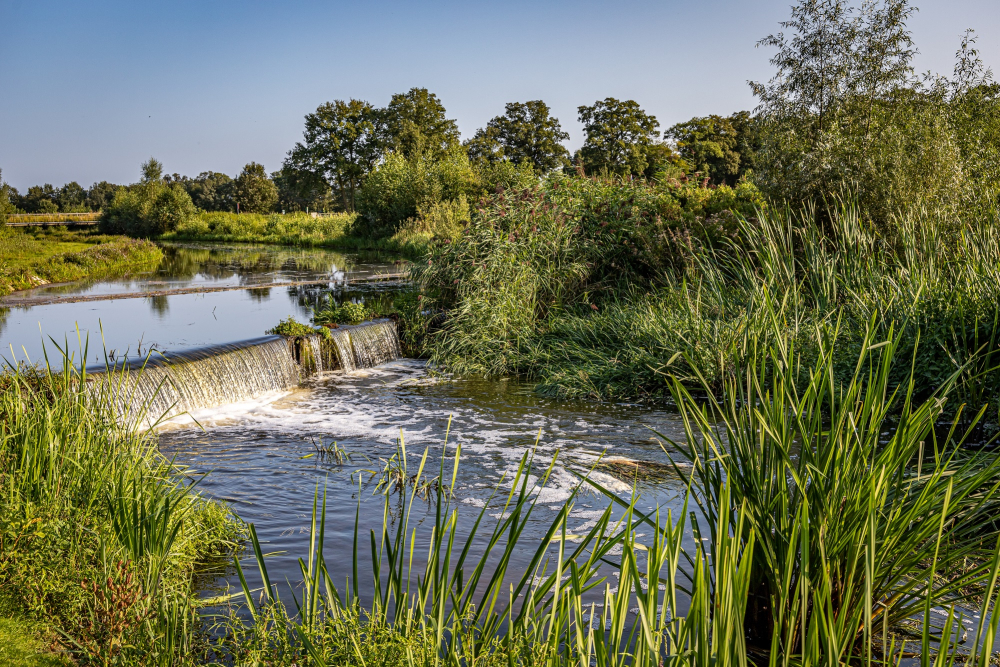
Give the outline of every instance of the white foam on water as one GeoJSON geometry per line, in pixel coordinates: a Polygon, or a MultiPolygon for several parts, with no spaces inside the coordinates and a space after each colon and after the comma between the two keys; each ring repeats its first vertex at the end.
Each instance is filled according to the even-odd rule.
{"type": "Polygon", "coordinates": [[[251,399],[214,407],[197,409],[170,418],[157,425],[156,430],[160,431],[184,429],[191,427],[214,427],[238,424],[247,417],[275,405],[284,399],[299,396],[307,392],[296,389],[268,391],[251,399]]]}

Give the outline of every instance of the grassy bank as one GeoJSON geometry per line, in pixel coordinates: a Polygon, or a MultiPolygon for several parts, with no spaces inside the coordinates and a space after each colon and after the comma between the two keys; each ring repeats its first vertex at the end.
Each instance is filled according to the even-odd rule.
{"type": "Polygon", "coordinates": [[[27,229],[0,229],[0,296],[16,290],[25,289],[43,284],[113,276],[154,269],[162,258],[162,253],[155,245],[147,241],[99,234],[94,231],[72,231],[57,228],[27,229]]]}
{"type": "Polygon", "coordinates": [[[26,664],[49,664],[31,657],[41,649],[44,659],[62,664],[127,665],[177,665],[198,663],[205,651],[192,590],[193,575],[201,569],[224,562],[243,529],[223,506],[201,499],[182,470],[176,469],[158,451],[154,438],[118,424],[100,390],[83,391],[68,368],[51,372],[9,371],[0,377],[0,618],[0,629],[9,641],[4,650],[26,664]]]}
{"type": "Polygon", "coordinates": [[[849,376],[858,346],[869,331],[902,333],[901,359],[916,358],[916,393],[924,397],[978,352],[984,355],[964,371],[969,401],[986,401],[1000,391],[999,356],[1000,224],[995,218],[969,221],[929,213],[897,219],[882,229],[868,224],[852,204],[836,204],[828,210],[796,212],[765,208],[748,213],[728,209],[687,218],[666,212],[664,185],[577,179],[553,179],[535,190],[499,196],[481,210],[457,242],[438,246],[414,269],[430,308],[448,312],[443,329],[427,338],[427,354],[457,372],[497,377],[514,374],[537,380],[542,390],[559,396],[650,397],[667,395],[671,374],[697,385],[700,373],[715,388],[756,353],[751,341],[766,341],[771,323],[777,320],[794,333],[795,346],[805,354],[818,354],[819,335],[839,329],[838,372],[849,376]]]}
{"type": "Polygon", "coordinates": [[[431,234],[403,233],[387,238],[369,238],[356,235],[352,229],[358,214],[341,213],[314,218],[307,213],[273,214],[240,214],[220,212],[206,212],[197,215],[177,225],[176,229],[161,236],[161,240],[207,241],[274,244],[310,247],[323,247],[344,250],[380,251],[414,257],[422,255],[431,239],[431,234]]]}

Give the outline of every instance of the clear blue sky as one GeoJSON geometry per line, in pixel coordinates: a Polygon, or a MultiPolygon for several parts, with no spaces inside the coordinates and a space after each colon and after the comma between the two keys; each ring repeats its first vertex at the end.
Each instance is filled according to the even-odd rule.
{"type": "MultiPolygon", "coordinates": [[[[135,182],[141,162],[153,154],[168,171],[191,175],[210,169],[235,174],[248,161],[262,162],[270,172],[278,168],[286,151],[301,137],[303,116],[327,100],[356,97],[384,106],[392,93],[422,85],[439,95],[466,138],[511,101],[544,99],[570,133],[572,148],[582,143],[575,107],[609,96],[635,99],[665,127],[696,115],[725,114],[755,106],[745,81],[770,78],[769,50],[755,48],[755,41],[774,31],[789,12],[790,0],[735,0],[582,2],[385,2],[272,2],[204,0],[197,2],[0,0],[0,167],[6,180],[20,189],[47,181],[57,186],[74,179],[86,187],[96,181],[135,182]]],[[[976,28],[984,61],[1000,73],[1000,7],[997,0],[917,0],[920,11],[910,24],[920,52],[916,68],[949,73],[963,29],[976,28]]]]}

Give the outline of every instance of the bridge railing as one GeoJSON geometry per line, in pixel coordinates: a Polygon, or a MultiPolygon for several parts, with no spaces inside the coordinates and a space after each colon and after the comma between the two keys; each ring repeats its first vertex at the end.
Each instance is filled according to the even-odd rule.
{"type": "Polygon", "coordinates": [[[87,212],[85,213],[55,213],[11,214],[6,215],[6,224],[13,227],[51,225],[92,225],[97,224],[101,212],[87,212]]]}

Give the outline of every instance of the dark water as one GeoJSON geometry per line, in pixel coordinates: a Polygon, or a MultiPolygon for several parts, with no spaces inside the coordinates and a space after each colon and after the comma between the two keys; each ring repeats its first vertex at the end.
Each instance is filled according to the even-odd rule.
{"type": "Polygon", "coordinates": [[[127,278],[42,287],[17,294],[47,296],[99,295],[195,287],[217,287],[314,280],[319,284],[116,300],[63,303],[30,307],[0,308],[0,355],[9,360],[41,359],[44,339],[51,355],[54,347],[49,337],[62,344],[68,337],[71,351],[78,350],[77,327],[83,340],[90,336],[89,362],[102,361],[104,348],[117,351],[178,350],[257,337],[289,315],[306,322],[323,286],[341,286],[345,279],[398,270],[391,259],[370,259],[326,250],[285,248],[269,246],[231,246],[184,244],[165,244],[165,259],[155,271],[127,278]]]}

